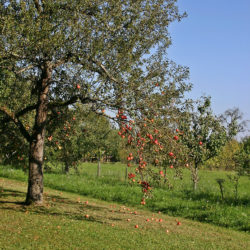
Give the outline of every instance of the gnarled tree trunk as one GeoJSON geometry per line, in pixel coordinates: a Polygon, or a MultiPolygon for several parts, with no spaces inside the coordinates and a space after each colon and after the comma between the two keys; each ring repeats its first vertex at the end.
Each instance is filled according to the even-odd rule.
{"type": "Polygon", "coordinates": [[[45,131],[45,127],[47,118],[48,108],[48,95],[49,87],[48,87],[51,76],[51,68],[47,62],[41,67],[42,71],[41,78],[37,83],[37,87],[38,99],[34,126],[32,136],[31,135],[29,158],[29,170],[28,189],[26,199],[26,204],[36,203],[41,204],[43,201],[43,165],[44,149],[45,131]]]}

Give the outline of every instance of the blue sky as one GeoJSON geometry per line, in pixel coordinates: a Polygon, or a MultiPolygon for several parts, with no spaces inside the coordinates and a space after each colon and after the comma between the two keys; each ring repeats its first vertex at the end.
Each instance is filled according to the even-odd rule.
{"type": "Polygon", "coordinates": [[[190,80],[193,84],[193,89],[191,93],[191,97],[196,98],[204,94],[212,96],[212,106],[215,113],[219,114],[230,108],[238,107],[244,115],[244,119],[250,120],[250,0],[211,0],[207,1],[197,0],[178,0],[177,4],[181,12],[186,11],[189,16],[180,22],[173,23],[170,27],[170,32],[173,43],[168,52],[168,57],[172,59],[177,63],[190,68],[190,80]]]}

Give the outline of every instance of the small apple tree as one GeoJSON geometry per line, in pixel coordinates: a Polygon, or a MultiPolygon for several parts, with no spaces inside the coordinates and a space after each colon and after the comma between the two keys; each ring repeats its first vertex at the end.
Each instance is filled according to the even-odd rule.
{"type": "Polygon", "coordinates": [[[181,124],[179,129],[183,135],[181,141],[186,146],[188,150],[189,166],[191,173],[193,184],[193,189],[195,192],[199,180],[198,173],[199,168],[204,162],[218,154],[222,146],[224,146],[228,139],[226,128],[222,124],[221,119],[213,115],[211,108],[211,102],[209,97],[202,97],[198,102],[196,106],[187,102],[186,109],[183,113],[181,124]]]}

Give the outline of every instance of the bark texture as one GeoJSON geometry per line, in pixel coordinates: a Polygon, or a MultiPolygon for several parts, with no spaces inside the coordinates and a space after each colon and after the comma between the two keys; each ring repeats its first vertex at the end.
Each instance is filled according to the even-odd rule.
{"type": "Polygon", "coordinates": [[[42,70],[41,79],[37,82],[37,86],[38,103],[36,111],[35,122],[31,139],[30,143],[29,162],[29,170],[28,189],[26,199],[26,204],[36,203],[40,204],[43,203],[43,165],[44,149],[45,131],[45,127],[47,118],[48,108],[48,98],[49,84],[51,77],[51,68],[48,63],[44,63],[41,68],[42,70]]]}

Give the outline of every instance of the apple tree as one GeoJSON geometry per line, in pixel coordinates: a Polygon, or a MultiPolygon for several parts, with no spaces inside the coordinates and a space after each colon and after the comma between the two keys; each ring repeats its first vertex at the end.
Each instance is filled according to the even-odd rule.
{"type": "MultiPolygon", "coordinates": [[[[9,98],[19,104],[14,107],[8,103],[1,103],[0,110],[0,116],[1,122],[15,125],[28,143],[29,174],[26,204],[43,202],[43,168],[45,139],[49,136],[46,130],[48,123],[52,118],[55,110],[80,102],[94,112],[103,109],[108,109],[115,112],[120,108],[126,111],[128,116],[148,107],[143,102],[152,91],[154,85],[158,81],[163,87],[168,85],[168,70],[166,70],[166,51],[171,42],[168,30],[169,24],[175,20],[180,21],[185,14],[180,14],[176,5],[176,0],[140,0],[136,1],[96,0],[91,1],[75,0],[68,1],[30,0],[17,1],[13,0],[5,0],[0,3],[1,20],[0,25],[0,63],[1,71],[8,70],[15,76],[14,88],[9,98]],[[29,129],[25,125],[30,114],[29,129]],[[18,80],[22,83],[22,87],[17,89],[18,80]],[[23,104],[22,101],[23,95],[27,95],[23,104]]],[[[173,67],[173,75],[180,71],[182,67],[173,67]]]]}
{"type": "Polygon", "coordinates": [[[179,129],[182,135],[181,138],[181,142],[187,147],[188,151],[188,156],[189,160],[188,167],[190,168],[194,192],[197,188],[197,185],[199,180],[198,173],[198,169],[204,162],[218,154],[222,146],[226,144],[228,137],[226,127],[222,123],[220,118],[216,116],[212,113],[211,105],[211,101],[209,97],[202,97],[196,104],[188,102],[183,111],[182,120],[179,129]]]}
{"type": "Polygon", "coordinates": [[[177,174],[180,175],[180,166],[184,166],[187,159],[184,151],[185,147],[179,143],[179,139],[177,135],[176,128],[182,114],[180,108],[183,104],[184,93],[190,89],[190,85],[185,82],[188,76],[188,68],[182,68],[178,71],[172,71],[172,64],[167,64],[165,69],[169,70],[168,86],[157,82],[156,82],[151,90],[146,99],[141,100],[145,106],[139,110],[137,110],[130,116],[130,121],[122,109],[118,111],[117,116],[120,120],[120,130],[118,133],[125,142],[127,146],[127,165],[129,169],[128,177],[132,183],[138,182],[142,187],[144,197],[141,204],[145,204],[145,198],[149,197],[152,189],[151,183],[161,183],[164,179],[164,182],[170,185],[167,172],[167,168],[174,168],[177,174]],[[135,172],[132,171],[134,166],[135,172]]]}

